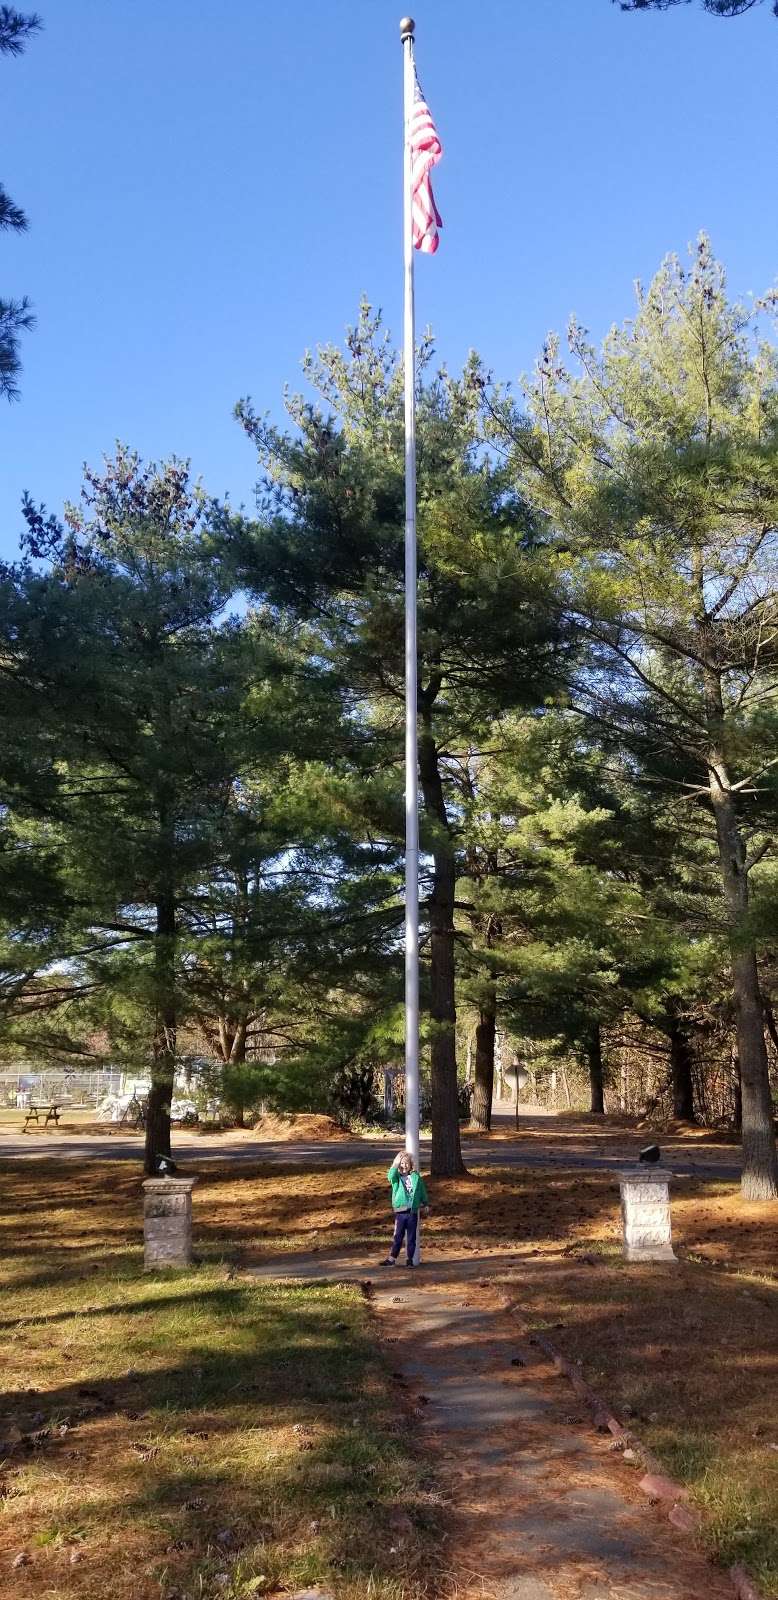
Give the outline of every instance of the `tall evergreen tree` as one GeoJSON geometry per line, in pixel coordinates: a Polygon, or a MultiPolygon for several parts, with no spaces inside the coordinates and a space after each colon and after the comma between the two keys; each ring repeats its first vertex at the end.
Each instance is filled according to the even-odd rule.
{"type": "Polygon", "coordinates": [[[61,1050],[81,1049],[78,1032],[69,1029],[70,1006],[84,996],[84,984],[75,967],[79,953],[92,942],[79,908],[72,899],[63,866],[58,829],[65,813],[62,769],[63,729],[55,716],[44,684],[45,671],[66,667],[71,655],[59,619],[52,615],[48,581],[31,563],[21,562],[0,567],[0,724],[4,733],[0,745],[0,1048],[15,1054],[51,1055],[61,1050]]]}
{"type": "Polygon", "coordinates": [[[239,721],[250,674],[242,637],[232,624],[218,622],[230,589],[202,534],[203,501],[181,462],[146,467],[121,448],[101,473],[87,473],[81,505],[69,508],[64,529],[28,505],[29,553],[50,560],[50,571],[35,582],[36,610],[27,625],[27,678],[47,704],[44,716],[61,743],[60,817],[69,891],[96,937],[86,966],[99,993],[112,996],[100,1019],[110,1028],[121,1017],[125,1046],[151,1081],[147,1135],[147,1169],[170,1148],[170,1107],[176,1063],[182,904],[217,849],[247,736],[239,721]]]}
{"type": "MultiPolygon", "coordinates": [[[[447,779],[453,764],[502,705],[540,705],[553,688],[560,645],[551,602],[553,579],[537,545],[533,521],[499,468],[483,460],[463,393],[442,374],[430,379],[431,346],[427,341],[420,352],[417,424],[419,481],[419,766],[423,807],[423,850],[429,859],[426,899],[433,1134],[432,1171],[441,1175],[461,1172],[455,1045],[455,892],[460,865],[456,792],[447,779]]],[[[284,614],[304,619],[319,632],[322,656],[336,662],[361,712],[376,768],[401,759],[403,700],[403,417],[401,364],[376,316],[363,305],[358,326],[350,331],[345,352],[329,347],[305,362],[305,376],[319,395],[316,404],[294,395],[287,400],[293,432],[281,433],[243,404],[239,416],[257,448],[263,475],[260,519],[252,526],[231,523],[228,530],[245,585],[284,614]]]]}
{"type": "Polygon", "coordinates": [[[69,904],[90,936],[70,958],[85,997],[80,1009],[81,1026],[107,1035],[111,1055],[151,1080],[146,1136],[146,1170],[170,1150],[170,1107],[183,1032],[195,1022],[224,1067],[239,1072],[264,1011],[277,1028],[293,991],[321,960],[328,922],[341,920],[342,946],[348,946],[346,898],[328,890],[328,850],[346,879],[348,831],[312,800],[316,759],[337,763],[342,701],[339,682],[314,657],[304,631],[263,613],[224,617],[234,579],[206,531],[211,508],[181,461],[147,466],[121,446],[101,472],[87,472],[80,504],[67,508],[65,526],[27,504],[29,565],[19,579],[20,610],[15,641],[16,683],[24,688],[35,736],[54,754],[55,788],[48,806],[69,904]]]}
{"type": "Polygon", "coordinates": [[[776,577],[778,510],[778,354],[754,333],[755,315],[727,302],[723,271],[702,238],[688,273],[671,257],[645,293],[640,291],[635,319],[610,333],[599,355],[575,322],[568,335],[578,371],[566,372],[555,340],[549,341],[528,394],[529,415],[523,417],[511,396],[489,392],[476,371],[473,385],[481,395],[487,436],[509,450],[519,486],[549,518],[549,536],[567,551],[569,599],[589,649],[587,671],[577,677],[573,697],[584,712],[614,730],[662,794],[686,792],[690,809],[701,807],[715,823],[721,888],[730,939],[733,991],[743,1095],[743,1190],[749,1199],[778,1196],[778,1168],[751,902],[751,875],[773,851],[769,827],[775,815],[776,577]]]}
{"type": "Polygon", "coordinates": [[[465,982],[482,1013],[476,1033],[475,1120],[484,1125],[478,1103],[489,1099],[491,1066],[481,1036],[485,1016],[490,1021],[496,1007],[519,1035],[544,1041],[553,1051],[576,1054],[590,1073],[592,1112],[604,1111],[603,1030],[628,1010],[653,1015],[661,982],[674,983],[684,938],[652,901],[652,878],[639,865],[654,844],[653,871],[660,867],[662,842],[658,826],[650,830],[633,815],[614,765],[595,744],[582,720],[564,711],[536,719],[505,718],[492,730],[491,749],[482,753],[463,829],[474,865],[458,893],[474,924],[475,938],[461,962],[465,970],[476,964],[478,982],[465,982]]]}
{"type": "MultiPolygon", "coordinates": [[[[310,1055],[313,1038],[336,1076],[346,1034],[349,1050],[358,1049],[368,1033],[375,1032],[378,1012],[396,1005],[399,964],[396,959],[398,851],[394,841],[365,843],[360,831],[365,795],[354,805],[356,780],[342,771],[337,710],[322,684],[309,682],[304,693],[276,681],[266,715],[288,748],[267,750],[261,773],[248,760],[223,838],[221,853],[202,882],[187,915],[182,1002],[206,1039],[223,1080],[227,1068],[239,1086],[245,1061],[262,1052],[263,1042],[284,1041],[287,1081],[310,1055]],[[298,759],[300,750],[315,752],[327,746],[327,762],[298,759]],[[365,988],[370,995],[369,1017],[358,997],[365,988]],[[347,1029],[339,1027],[346,995],[347,1029]],[[317,727],[304,728],[306,710],[317,727]]],[[[255,1083],[263,1083],[270,1099],[273,1074],[252,1072],[255,1083]]],[[[300,1067],[301,1091],[318,1076],[300,1067]]]]}

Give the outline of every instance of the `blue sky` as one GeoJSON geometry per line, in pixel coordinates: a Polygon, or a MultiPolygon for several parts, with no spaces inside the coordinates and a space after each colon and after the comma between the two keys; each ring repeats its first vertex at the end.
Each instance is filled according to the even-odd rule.
{"type": "MultiPolygon", "coordinates": [[[[25,339],[21,403],[0,408],[0,551],[16,549],[23,489],[57,509],[78,490],[81,468],[123,438],[147,457],[187,455],[212,492],[250,503],[255,474],[251,448],[230,415],[236,399],[250,392],[257,407],[280,416],[283,383],[295,382],[304,347],[340,337],[364,290],[401,335],[401,4],[390,0],[37,0],[46,27],[21,60],[0,59],[3,148],[0,176],[31,219],[27,236],[0,238],[0,293],[33,298],[39,327],[25,339]]],[[[418,71],[446,148],[435,186],[446,229],[438,256],[418,262],[419,320],[433,324],[442,358],[454,366],[475,346],[498,375],[510,378],[530,366],[546,332],[576,311],[595,336],[631,311],[633,278],[648,277],[668,250],[680,250],[705,227],[728,267],[733,293],[760,292],[778,276],[777,23],[766,6],[729,23],[706,17],[696,5],[661,15],[624,15],[607,0],[416,0],[418,71]]]]}

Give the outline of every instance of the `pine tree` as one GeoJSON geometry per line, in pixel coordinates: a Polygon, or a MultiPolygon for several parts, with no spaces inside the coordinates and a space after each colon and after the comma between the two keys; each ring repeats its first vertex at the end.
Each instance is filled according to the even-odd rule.
{"type": "MultiPolygon", "coordinates": [[[[19,576],[12,661],[39,769],[52,764],[51,793],[36,800],[50,828],[69,905],[87,937],[68,956],[80,1002],[71,1006],[83,1035],[103,1035],[109,1054],[151,1081],[146,1142],[147,1171],[170,1149],[170,1102],[189,1031],[197,1026],[239,1092],[238,1078],[263,1026],[301,1033],[294,1006],[304,983],[332,981],[337,962],[325,960],[326,947],[337,942],[340,973],[345,975],[366,930],[350,931],[358,912],[347,882],[354,850],[334,797],[343,708],[340,683],[316,661],[304,628],[287,629],[267,612],[225,617],[235,577],[208,533],[210,505],[182,462],[144,465],[122,446],[100,472],[87,472],[80,505],[67,507],[65,526],[27,503],[29,564],[19,576]],[[326,755],[330,769],[324,794],[318,766],[326,755]]],[[[373,853],[373,885],[356,899],[385,898],[373,853]]],[[[26,790],[36,795],[34,760],[26,790]]]]}
{"type": "Polygon", "coordinates": [[[202,534],[204,502],[182,462],[147,467],[122,447],[101,473],[87,472],[80,505],[68,508],[66,528],[27,505],[29,554],[50,561],[48,574],[34,581],[36,609],[27,616],[25,674],[54,740],[59,740],[61,844],[70,896],[96,933],[84,969],[103,1004],[101,1019],[151,1080],[147,1132],[146,1169],[170,1149],[170,1104],[176,1067],[182,903],[213,856],[240,759],[240,714],[249,671],[235,627],[218,621],[230,589],[202,534]]]}
{"type": "Polygon", "coordinates": [[[546,512],[567,565],[569,601],[589,650],[586,673],[578,676],[572,695],[580,710],[617,734],[661,794],[686,792],[690,811],[700,808],[715,823],[722,902],[728,926],[743,1099],[743,1190],[749,1199],[778,1196],[778,1173],[755,939],[751,919],[751,875],[773,851],[767,824],[775,814],[773,702],[778,664],[774,642],[778,505],[778,356],[755,331],[756,314],[728,304],[723,273],[703,237],[688,273],[671,257],[639,300],[634,320],[610,333],[599,355],[575,322],[568,333],[577,373],[566,372],[555,340],[549,341],[529,390],[527,418],[510,397],[479,386],[487,435],[510,451],[519,488],[546,512]]]}
{"type": "MultiPolygon", "coordinates": [[[[554,582],[536,545],[533,522],[498,467],[482,461],[463,389],[443,375],[430,377],[431,343],[420,350],[417,424],[419,479],[419,768],[424,810],[422,849],[428,859],[424,905],[428,926],[429,1031],[432,1079],[433,1173],[449,1175],[461,1172],[455,1043],[455,892],[460,867],[456,788],[448,779],[460,756],[503,704],[539,704],[554,685],[560,644],[551,597],[554,582]]],[[[319,396],[316,404],[292,395],[287,400],[293,431],[283,434],[242,404],[239,417],[257,448],[262,471],[262,518],[252,526],[233,524],[227,529],[246,587],[283,612],[317,626],[322,657],[333,662],[361,710],[375,768],[401,760],[403,699],[403,419],[401,364],[377,318],[365,304],[344,352],[328,347],[305,361],[305,376],[319,396]]]]}
{"type": "MultiPolygon", "coordinates": [[[[470,950],[461,956],[464,969],[480,960],[482,989],[519,1036],[542,1040],[550,1049],[579,1055],[591,1076],[593,1112],[604,1111],[602,1032],[628,1009],[647,1008],[662,977],[672,978],[677,961],[676,940],[656,912],[630,861],[629,817],[606,763],[577,717],[548,711],[542,719],[503,719],[492,731],[492,750],[481,754],[470,807],[462,820],[471,860],[477,863],[459,892],[477,930],[470,950]]],[[[476,1076],[474,1105],[482,1093],[476,1076]]]]}
{"type": "Polygon", "coordinates": [[[63,814],[60,729],[53,722],[41,671],[44,658],[53,663],[58,651],[58,633],[46,604],[47,582],[31,564],[23,562],[0,567],[0,723],[4,732],[0,748],[0,1048],[13,1055],[52,1056],[81,1049],[81,1041],[71,1027],[71,1005],[84,995],[84,986],[74,967],[80,951],[91,943],[91,934],[71,896],[63,868],[58,830],[63,814]]]}

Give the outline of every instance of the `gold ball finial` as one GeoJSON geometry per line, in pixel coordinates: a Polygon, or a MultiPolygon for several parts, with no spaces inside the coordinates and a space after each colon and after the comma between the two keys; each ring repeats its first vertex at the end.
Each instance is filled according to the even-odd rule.
{"type": "Polygon", "coordinates": [[[408,37],[413,38],[415,30],[415,22],[412,17],[406,16],[401,21],[400,25],[401,41],[404,42],[408,37]]]}

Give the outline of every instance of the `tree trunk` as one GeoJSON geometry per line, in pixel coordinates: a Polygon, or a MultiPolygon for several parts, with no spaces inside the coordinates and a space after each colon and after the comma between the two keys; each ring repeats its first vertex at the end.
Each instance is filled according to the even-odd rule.
{"type": "Polygon", "coordinates": [[[495,986],[490,986],[480,1008],[476,1036],[474,1089],[471,1105],[471,1119],[481,1130],[490,1131],[494,1088],[495,1044],[497,998],[495,986]]]}
{"type": "Polygon", "coordinates": [[[156,1157],[171,1154],[170,1108],[174,1090],[177,1016],[176,1010],[175,955],[176,921],[175,900],[171,889],[167,887],[157,900],[154,951],[155,993],[155,1013],[152,1052],[151,1086],[148,1101],[145,1137],[145,1173],[154,1176],[156,1157]]]}
{"type": "Polygon", "coordinates": [[[733,1126],[738,1133],[742,1131],[742,1088],[740,1068],[736,1045],[733,1043],[731,1051],[732,1101],[733,1126]]]}
{"type": "MultiPolygon", "coordinates": [[[[237,1022],[232,1040],[229,1059],[231,1064],[244,1064],[246,1059],[247,1020],[244,1018],[237,1022]]],[[[245,1107],[242,1101],[235,1109],[235,1121],[238,1128],[245,1128],[245,1107]]]]}
{"type": "Polygon", "coordinates": [[[691,1041],[688,1027],[676,1005],[669,1005],[667,1011],[667,1029],[670,1045],[673,1115],[678,1120],[694,1122],[694,1106],[691,1041]]]}
{"type": "Polygon", "coordinates": [[[601,1032],[599,1023],[594,1023],[590,1031],[586,1043],[590,1083],[590,1109],[593,1114],[604,1114],[605,1109],[604,1098],[604,1073],[601,1040],[601,1032]]]}
{"type": "Polygon", "coordinates": [[[248,1019],[242,1016],[234,1025],[234,1032],[232,1033],[228,1060],[232,1063],[243,1064],[246,1059],[246,1050],[248,1027],[248,1019]]]}
{"type": "Polygon", "coordinates": [[[446,810],[437,752],[431,729],[431,714],[425,710],[419,745],[419,770],[425,809],[432,825],[433,884],[429,902],[430,936],[430,1009],[431,1025],[432,1134],[431,1174],[438,1177],[457,1176],[465,1172],[461,1149],[458,1109],[455,1040],[456,1011],[455,1000],[454,917],[456,868],[453,841],[446,810]]]}
{"type": "Polygon", "coordinates": [[[761,1200],[778,1198],[778,1159],[773,1122],[772,1102],[754,938],[749,929],[749,889],[745,845],[739,826],[736,803],[728,771],[722,736],[726,720],[720,673],[711,650],[710,620],[705,608],[705,584],[699,552],[693,552],[693,575],[697,590],[697,622],[700,653],[704,662],[703,683],[707,725],[710,743],[707,755],[709,794],[716,825],[723,888],[729,926],[734,1006],[742,1095],[742,1192],[745,1199],[761,1200]]]}
{"type": "Polygon", "coordinates": [[[716,823],[723,885],[729,920],[735,1015],[742,1094],[743,1197],[750,1200],[778,1199],[778,1166],[767,1056],[764,1034],[762,999],[759,986],[755,947],[752,937],[746,932],[749,906],[749,895],[745,847],[738,825],[734,801],[723,760],[714,752],[710,759],[710,792],[716,823]]]}

